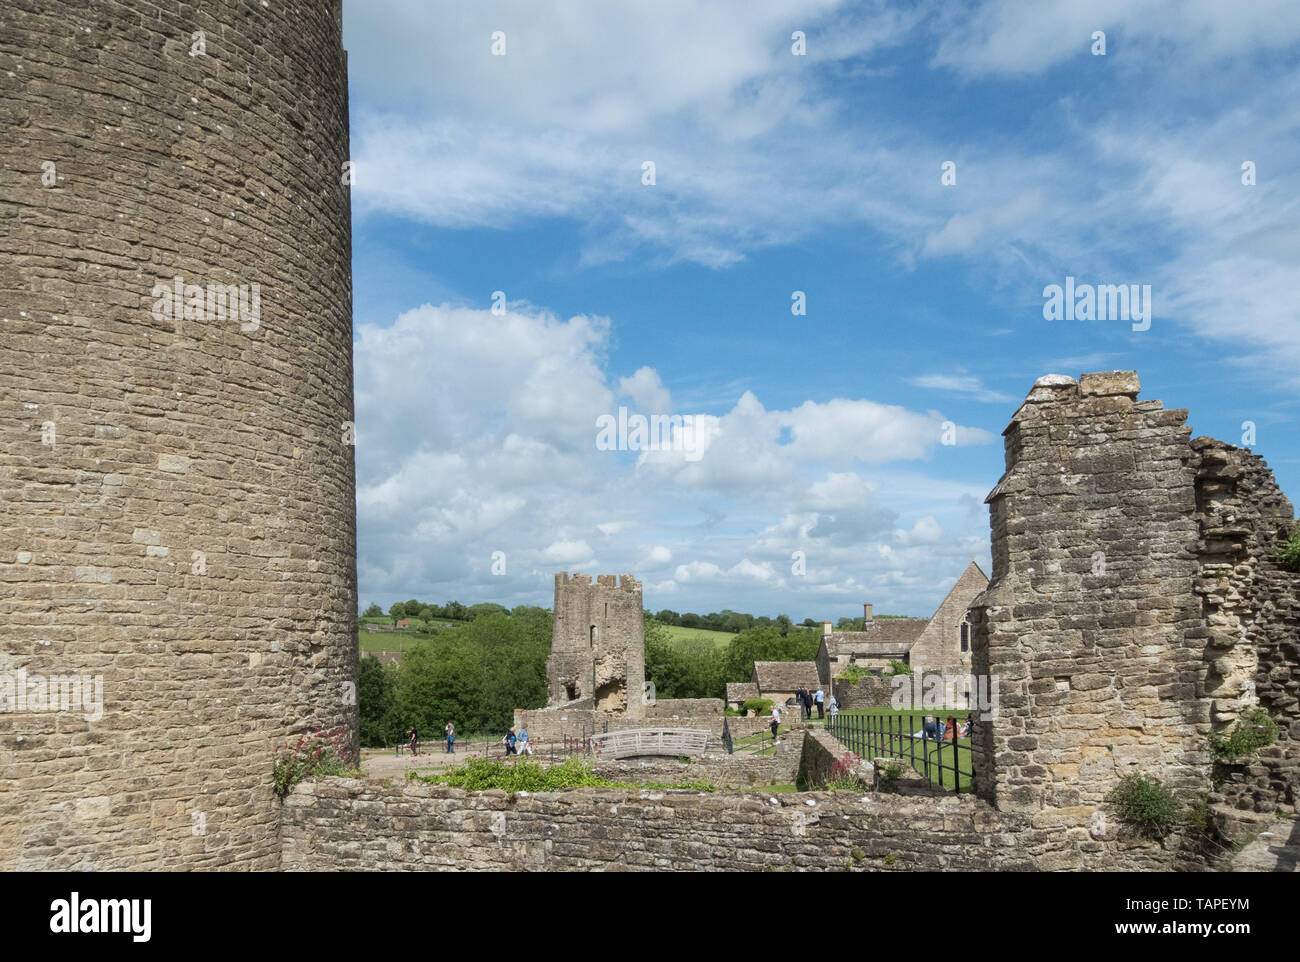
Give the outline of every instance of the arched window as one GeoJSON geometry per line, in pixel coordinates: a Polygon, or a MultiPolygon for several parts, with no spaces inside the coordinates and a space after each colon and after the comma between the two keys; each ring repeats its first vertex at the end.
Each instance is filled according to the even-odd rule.
{"type": "Polygon", "coordinates": [[[966,653],[969,649],[969,623],[963,622],[960,629],[960,633],[961,651],[966,653]]]}

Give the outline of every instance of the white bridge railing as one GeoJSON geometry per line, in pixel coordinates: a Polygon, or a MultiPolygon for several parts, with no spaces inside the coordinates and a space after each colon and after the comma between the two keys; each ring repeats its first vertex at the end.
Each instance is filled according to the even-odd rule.
{"type": "Polygon", "coordinates": [[[710,736],[707,730],[648,728],[616,731],[596,735],[591,738],[592,748],[604,757],[619,758],[646,755],[687,756],[704,753],[710,736]]]}

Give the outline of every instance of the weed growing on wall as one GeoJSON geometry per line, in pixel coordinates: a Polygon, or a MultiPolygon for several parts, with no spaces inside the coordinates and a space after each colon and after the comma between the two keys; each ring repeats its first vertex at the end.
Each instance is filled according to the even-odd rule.
{"type": "Polygon", "coordinates": [[[289,749],[277,748],[273,765],[273,786],[277,795],[283,799],[300,781],[330,776],[361,777],[357,755],[348,745],[347,728],[340,726],[328,731],[316,730],[297,741],[296,745],[289,749]]]}
{"type": "Polygon", "coordinates": [[[1300,572],[1300,528],[1296,528],[1285,540],[1279,542],[1276,547],[1276,555],[1278,559],[1284,566],[1293,571],[1300,572]]]}
{"type": "Polygon", "coordinates": [[[1124,777],[1107,798],[1115,807],[1119,817],[1145,835],[1155,838],[1163,837],[1178,823],[1182,815],[1182,807],[1170,788],[1157,778],[1136,773],[1124,777]]]}
{"type": "Polygon", "coordinates": [[[1250,755],[1275,741],[1277,736],[1277,725],[1264,708],[1256,707],[1241,714],[1231,730],[1227,733],[1213,733],[1210,737],[1210,749],[1214,757],[1218,759],[1238,758],[1250,755]]]}

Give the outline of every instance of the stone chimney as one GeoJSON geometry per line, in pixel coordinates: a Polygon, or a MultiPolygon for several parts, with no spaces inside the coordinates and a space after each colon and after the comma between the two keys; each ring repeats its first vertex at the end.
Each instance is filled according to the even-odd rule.
{"type": "Polygon", "coordinates": [[[873,603],[864,603],[864,617],[863,615],[864,630],[867,626],[872,624],[873,616],[873,603]]]}
{"type": "Polygon", "coordinates": [[[832,622],[828,620],[822,623],[824,637],[829,636],[832,632],[832,622]]]}

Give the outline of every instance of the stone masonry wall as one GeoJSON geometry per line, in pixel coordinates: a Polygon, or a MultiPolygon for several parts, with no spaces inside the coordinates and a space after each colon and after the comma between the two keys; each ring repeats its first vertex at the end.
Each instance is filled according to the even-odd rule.
{"type": "Polygon", "coordinates": [[[874,707],[889,707],[894,690],[892,677],[862,676],[855,682],[850,682],[844,679],[832,679],[833,693],[841,710],[847,710],[874,707]]]}
{"type": "Polygon", "coordinates": [[[1221,733],[1232,728],[1242,710],[1259,705],[1278,723],[1278,740],[1251,758],[1224,762],[1216,766],[1217,781],[1222,780],[1218,798],[1240,808],[1269,813],[1280,805],[1295,806],[1300,789],[1300,575],[1285,568],[1276,559],[1275,546],[1293,528],[1294,510],[1261,457],[1207,437],[1192,442],[1200,457],[1196,494],[1201,533],[1199,578],[1196,589],[1202,600],[1204,624],[1196,634],[1204,643],[1207,666],[1203,695],[1210,699],[1212,728],[1221,733]]]}
{"type": "MultiPolygon", "coordinates": [[[[581,738],[606,732],[649,727],[680,728],[705,730],[710,733],[709,751],[720,749],[724,723],[736,739],[769,729],[770,716],[738,717],[717,713],[672,717],[653,717],[638,719],[587,709],[557,708],[553,709],[515,710],[514,727],[526,726],[535,744],[561,743],[565,737],[581,738]]],[[[783,725],[800,725],[799,712],[793,711],[783,716],[783,725]]]]}
{"type": "Polygon", "coordinates": [[[346,68],[338,3],[150,0],[5,0],[0,27],[0,476],[0,671],[9,682],[82,674],[102,679],[102,720],[15,697],[0,719],[0,869],[277,868],[280,804],[270,789],[272,750],[313,727],[355,726],[356,637],[354,464],[343,430],[353,418],[349,194],[339,177],[349,149],[346,68]],[[244,314],[208,295],[244,286],[244,314]],[[179,276],[187,302],[172,310],[166,296],[179,276]]]}
{"type": "Polygon", "coordinates": [[[917,672],[938,673],[948,676],[969,675],[971,662],[971,638],[968,630],[966,651],[961,648],[961,627],[973,602],[988,586],[988,580],[973,560],[963,572],[931,618],[909,653],[909,665],[917,672]]]}
{"type": "Polygon", "coordinates": [[[795,783],[797,776],[803,738],[793,737],[783,739],[774,750],[763,754],[749,753],[728,754],[712,751],[684,763],[670,758],[632,759],[615,762],[598,762],[594,767],[598,774],[613,781],[671,783],[704,780],[721,789],[744,789],[758,786],[795,783]]]}
{"type": "Polygon", "coordinates": [[[917,798],[881,792],[705,793],[641,789],[608,789],[512,795],[497,790],[478,793],[413,783],[387,786],[372,781],[332,779],[298,785],[284,803],[282,867],[292,871],[459,870],[519,871],[772,870],[836,871],[1165,869],[1179,865],[1178,848],[1132,839],[1092,840],[1086,832],[1052,823],[1037,828],[1026,814],[999,812],[971,794],[917,798]]]}
{"type": "Polygon", "coordinates": [[[555,575],[553,641],[547,664],[549,707],[578,701],[598,710],[640,718],[644,716],[644,634],[641,584],[630,575],[598,575],[594,585],[589,575],[562,573],[555,575]]]}
{"type": "Polygon", "coordinates": [[[1280,567],[1272,552],[1278,535],[1293,524],[1293,509],[1259,457],[1208,438],[1191,442],[1184,410],[1165,410],[1159,401],[1139,401],[1136,373],[1110,373],[1040,379],[1006,431],[1007,472],[989,497],[994,555],[993,582],[975,606],[974,671],[998,678],[1001,695],[996,717],[979,726],[974,747],[977,791],[998,808],[1087,826],[1092,837],[1108,837],[1104,801],[1121,777],[1135,771],[1165,779],[1186,802],[1211,789],[1210,733],[1233,725],[1240,710],[1257,699],[1283,729],[1278,743],[1232,770],[1222,798],[1263,811],[1295,802],[1300,726],[1300,606],[1296,575],[1280,567]]]}

